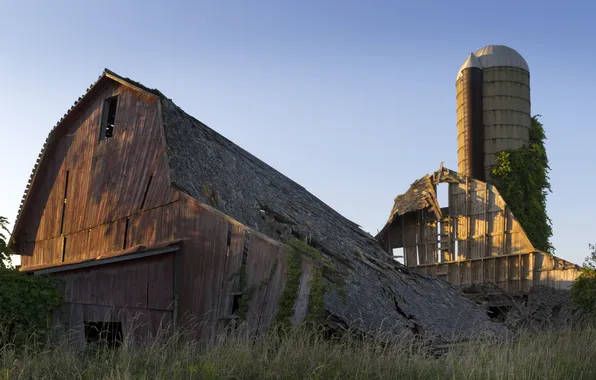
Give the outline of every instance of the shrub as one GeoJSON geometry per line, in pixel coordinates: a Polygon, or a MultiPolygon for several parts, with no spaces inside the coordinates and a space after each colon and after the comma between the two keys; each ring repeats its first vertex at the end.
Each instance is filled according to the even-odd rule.
{"type": "Polygon", "coordinates": [[[57,287],[57,282],[54,278],[46,276],[34,276],[19,272],[12,264],[10,258],[11,252],[8,246],[7,237],[8,230],[6,218],[0,216],[0,343],[0,347],[9,343],[21,344],[30,333],[43,333],[47,331],[52,310],[62,303],[63,299],[57,287]]]}
{"type": "Polygon", "coordinates": [[[586,259],[582,269],[582,273],[572,286],[571,291],[571,296],[574,303],[587,314],[596,316],[596,245],[589,244],[590,254],[586,259]]]}

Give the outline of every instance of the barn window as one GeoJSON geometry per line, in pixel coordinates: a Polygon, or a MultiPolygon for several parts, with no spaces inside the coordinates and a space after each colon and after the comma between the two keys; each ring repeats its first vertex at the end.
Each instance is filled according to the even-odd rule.
{"type": "Polygon", "coordinates": [[[122,324],[119,322],[105,322],[89,321],[84,323],[84,328],[86,343],[91,344],[95,343],[112,348],[118,348],[122,343],[122,324]]]}
{"type": "Polygon", "coordinates": [[[397,261],[402,264],[405,264],[404,253],[404,248],[402,247],[392,248],[393,259],[397,261]]]}
{"type": "Polygon", "coordinates": [[[100,129],[100,141],[109,138],[113,136],[114,132],[116,113],[118,97],[116,96],[105,99],[103,106],[102,115],[100,129]]]}

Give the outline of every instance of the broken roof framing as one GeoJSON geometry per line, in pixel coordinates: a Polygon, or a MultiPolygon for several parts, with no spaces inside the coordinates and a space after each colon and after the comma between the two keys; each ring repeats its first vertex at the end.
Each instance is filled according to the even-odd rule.
{"type": "Polygon", "coordinates": [[[508,292],[528,292],[534,287],[542,285],[557,288],[568,288],[580,272],[579,266],[534,248],[521,225],[494,186],[481,181],[468,178],[441,165],[438,171],[428,174],[414,182],[406,193],[397,196],[387,222],[376,238],[389,253],[396,248],[403,248],[405,265],[442,279],[458,287],[464,287],[478,284],[491,283],[508,292]],[[437,199],[437,186],[442,183],[449,183],[449,206],[441,208],[437,199]]]}

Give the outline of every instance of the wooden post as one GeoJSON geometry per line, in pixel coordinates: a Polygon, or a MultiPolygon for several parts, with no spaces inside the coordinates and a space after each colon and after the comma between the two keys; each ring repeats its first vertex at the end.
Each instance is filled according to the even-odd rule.
{"type": "Polygon", "coordinates": [[[457,284],[458,282],[458,287],[461,286],[461,263],[458,259],[457,267],[458,279],[457,284]]]}
{"type": "Polygon", "coordinates": [[[508,254],[507,249],[508,246],[507,242],[508,230],[508,225],[507,221],[508,219],[507,206],[505,205],[503,209],[503,233],[502,254],[504,255],[508,254]]]}
{"type": "Polygon", "coordinates": [[[390,225],[386,232],[387,242],[387,250],[393,259],[393,250],[391,246],[391,242],[390,238],[391,232],[391,225],[390,225]]]}
{"type": "Polygon", "coordinates": [[[402,228],[401,226],[402,234],[402,242],[404,258],[404,264],[407,266],[416,266],[417,262],[412,265],[409,264],[407,259],[408,255],[406,244],[405,235],[405,228],[404,215],[401,216],[401,220],[402,228]]]}
{"type": "Polygon", "coordinates": [[[518,267],[519,285],[519,287],[518,291],[522,291],[522,264],[523,264],[522,260],[522,256],[520,253],[518,256],[518,262],[519,260],[518,267]]]}
{"type": "Polygon", "coordinates": [[[488,189],[490,185],[489,184],[485,184],[485,192],[484,213],[484,233],[483,256],[487,258],[488,240],[488,229],[489,225],[488,220],[488,215],[489,195],[489,191],[488,189]]]}

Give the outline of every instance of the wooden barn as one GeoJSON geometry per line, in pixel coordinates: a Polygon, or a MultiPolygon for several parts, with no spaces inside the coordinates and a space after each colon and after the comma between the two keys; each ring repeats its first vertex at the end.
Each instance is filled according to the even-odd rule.
{"type": "Polygon", "coordinates": [[[155,334],[163,324],[182,324],[190,318],[200,322],[195,331],[198,339],[209,341],[228,326],[243,323],[255,334],[265,333],[275,319],[296,324],[311,316],[339,327],[353,327],[370,332],[382,328],[392,336],[421,335],[431,339],[450,340],[465,339],[487,329],[503,333],[504,327],[491,322],[486,313],[444,282],[409,270],[392,259],[375,239],[294,182],[181,110],[160,92],[106,70],[50,132],[27,186],[11,239],[11,248],[22,257],[21,271],[33,274],[49,274],[61,278],[66,302],[57,319],[79,331],[81,341],[94,339],[92,327],[102,326],[116,334],[136,323],[135,335],[155,334]]]}
{"type": "Polygon", "coordinates": [[[568,289],[581,272],[580,266],[534,248],[521,225],[494,186],[462,175],[441,166],[437,172],[425,176],[414,182],[406,193],[397,196],[388,221],[376,238],[388,251],[404,259],[405,265],[444,280],[460,288],[489,283],[509,293],[527,293],[539,285],[557,289],[568,289]],[[444,208],[439,205],[440,188],[445,186],[444,191],[448,203],[444,208]]]}

